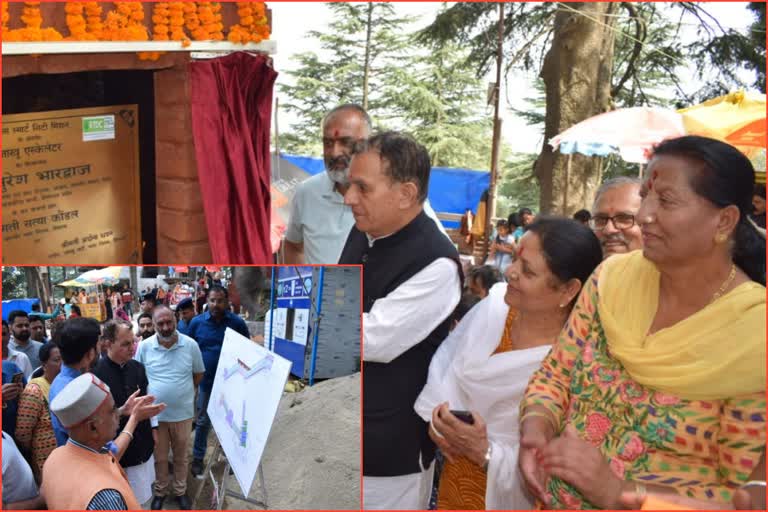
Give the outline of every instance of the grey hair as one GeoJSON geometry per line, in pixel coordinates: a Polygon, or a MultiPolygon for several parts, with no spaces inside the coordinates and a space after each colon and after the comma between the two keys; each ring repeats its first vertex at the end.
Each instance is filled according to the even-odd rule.
{"type": "Polygon", "coordinates": [[[346,103],[335,107],[325,114],[321,123],[321,131],[325,126],[328,119],[339,112],[350,111],[357,113],[365,123],[369,134],[372,131],[373,127],[372,119],[363,107],[354,103],[346,103]]]}
{"type": "Polygon", "coordinates": [[[594,211],[595,206],[598,202],[602,194],[611,189],[623,186],[632,185],[642,186],[642,180],[634,177],[622,176],[610,179],[603,182],[595,193],[592,209],[594,211]]]}

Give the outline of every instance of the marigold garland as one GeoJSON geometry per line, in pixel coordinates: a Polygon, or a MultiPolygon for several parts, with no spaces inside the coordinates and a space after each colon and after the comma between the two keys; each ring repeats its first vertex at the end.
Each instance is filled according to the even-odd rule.
{"type": "Polygon", "coordinates": [[[223,29],[224,31],[223,18],[221,11],[222,7],[220,2],[211,2],[211,9],[213,16],[213,21],[211,25],[207,27],[212,40],[218,40],[220,41],[224,39],[223,29]]]}
{"type": "Polygon", "coordinates": [[[184,29],[185,21],[185,10],[191,7],[193,10],[195,5],[184,5],[187,4],[193,4],[193,2],[169,2],[170,18],[170,39],[176,41],[182,41],[183,46],[189,46],[189,39],[184,29]]]}
{"type": "Polygon", "coordinates": [[[21,19],[25,23],[25,28],[3,31],[3,41],[13,42],[28,41],[59,41],[64,38],[59,32],[52,28],[42,28],[43,18],[39,6],[40,2],[24,2],[25,7],[23,9],[21,19]]]}
{"type": "Polygon", "coordinates": [[[240,19],[240,23],[233,26],[228,35],[228,41],[236,43],[260,42],[268,38],[270,34],[266,12],[266,8],[264,2],[237,2],[238,12],[240,19]]]}
{"type": "Polygon", "coordinates": [[[197,23],[192,30],[192,35],[195,40],[203,41],[210,40],[224,40],[222,18],[220,13],[221,7],[220,3],[216,2],[197,2],[197,23]]]}
{"type": "MultiPolygon", "coordinates": [[[[170,40],[170,11],[168,2],[155,2],[153,8],[152,22],[153,30],[152,39],[156,41],[166,41],[170,40]]],[[[155,61],[166,52],[138,52],[139,60],[150,60],[155,61]]]]}
{"type": "Polygon", "coordinates": [[[99,2],[95,1],[90,2],[84,2],[84,6],[86,18],[86,24],[87,32],[93,36],[95,40],[101,40],[103,35],[103,27],[102,16],[103,10],[99,2]]]}
{"type": "Polygon", "coordinates": [[[144,17],[144,11],[142,2],[113,2],[115,9],[108,13],[103,32],[103,40],[112,41],[147,41],[149,38],[146,28],[143,23],[144,17]]]}
{"type": "Polygon", "coordinates": [[[67,2],[65,5],[66,23],[71,35],[66,39],[79,41],[86,40],[95,40],[95,37],[87,33],[87,23],[84,14],[84,4],[81,2],[67,2]]]}
{"type": "MultiPolygon", "coordinates": [[[[104,20],[101,2],[65,2],[66,23],[70,33],[67,40],[114,41],[146,41],[150,39],[150,35],[143,22],[145,16],[143,2],[113,1],[113,7],[104,20]]],[[[190,46],[190,38],[201,41],[225,39],[220,2],[158,2],[153,5],[151,39],[158,41],[172,40],[181,42],[184,47],[190,46]]],[[[43,22],[39,2],[26,2],[20,19],[26,27],[8,31],[9,14],[7,1],[2,1],[2,40],[10,42],[23,41],[57,41],[65,38],[53,28],[42,28],[43,22]]],[[[239,23],[231,27],[226,37],[230,42],[239,43],[259,42],[270,37],[265,2],[237,2],[239,23]]],[[[156,60],[164,52],[140,52],[140,58],[156,60]]]]}
{"type": "Polygon", "coordinates": [[[170,35],[170,15],[169,4],[166,2],[159,2],[154,5],[152,20],[153,22],[153,40],[162,41],[170,40],[169,33],[170,35]]]}
{"type": "Polygon", "coordinates": [[[2,28],[3,36],[7,30],[7,24],[9,20],[8,5],[9,4],[5,1],[4,0],[1,4],[2,8],[2,28]]]}
{"type": "Polygon", "coordinates": [[[183,2],[184,19],[186,28],[193,36],[200,26],[200,23],[198,15],[198,11],[197,2],[183,2]]]}

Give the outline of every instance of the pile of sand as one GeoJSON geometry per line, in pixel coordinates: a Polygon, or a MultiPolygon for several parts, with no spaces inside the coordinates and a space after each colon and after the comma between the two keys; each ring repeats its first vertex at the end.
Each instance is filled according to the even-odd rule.
{"type": "MultiPolygon", "coordinates": [[[[360,510],[361,414],[361,381],[359,373],[350,376],[326,380],[297,393],[284,393],[262,458],[269,509],[289,510],[293,509],[360,510]]],[[[254,509],[255,505],[227,496],[224,509],[254,509]]],[[[252,487],[250,497],[257,500],[262,498],[257,476],[252,487]]],[[[236,480],[231,476],[228,487],[238,489],[236,480]]]]}

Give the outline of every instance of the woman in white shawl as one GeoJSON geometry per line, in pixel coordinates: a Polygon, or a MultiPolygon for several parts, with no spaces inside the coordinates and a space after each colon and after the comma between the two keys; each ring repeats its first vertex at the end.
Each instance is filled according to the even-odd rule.
{"type": "Polygon", "coordinates": [[[508,284],[500,283],[491,288],[489,296],[472,309],[439,348],[432,361],[426,386],[416,401],[415,410],[426,422],[431,422],[430,435],[447,459],[441,478],[438,496],[438,509],[531,509],[534,505],[518,474],[518,405],[530,377],[539,366],[560,332],[583,283],[602,260],[600,244],[594,234],[580,223],[565,218],[540,218],[528,227],[518,246],[517,256],[507,271],[508,284]],[[471,411],[471,425],[449,411],[471,411]]]}

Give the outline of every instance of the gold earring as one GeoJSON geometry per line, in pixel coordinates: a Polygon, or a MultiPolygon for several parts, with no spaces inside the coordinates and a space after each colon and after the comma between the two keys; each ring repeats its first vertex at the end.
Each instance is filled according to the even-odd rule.
{"type": "Polygon", "coordinates": [[[717,244],[721,244],[725,242],[727,238],[728,237],[724,234],[719,234],[715,237],[715,241],[717,244]]]}

